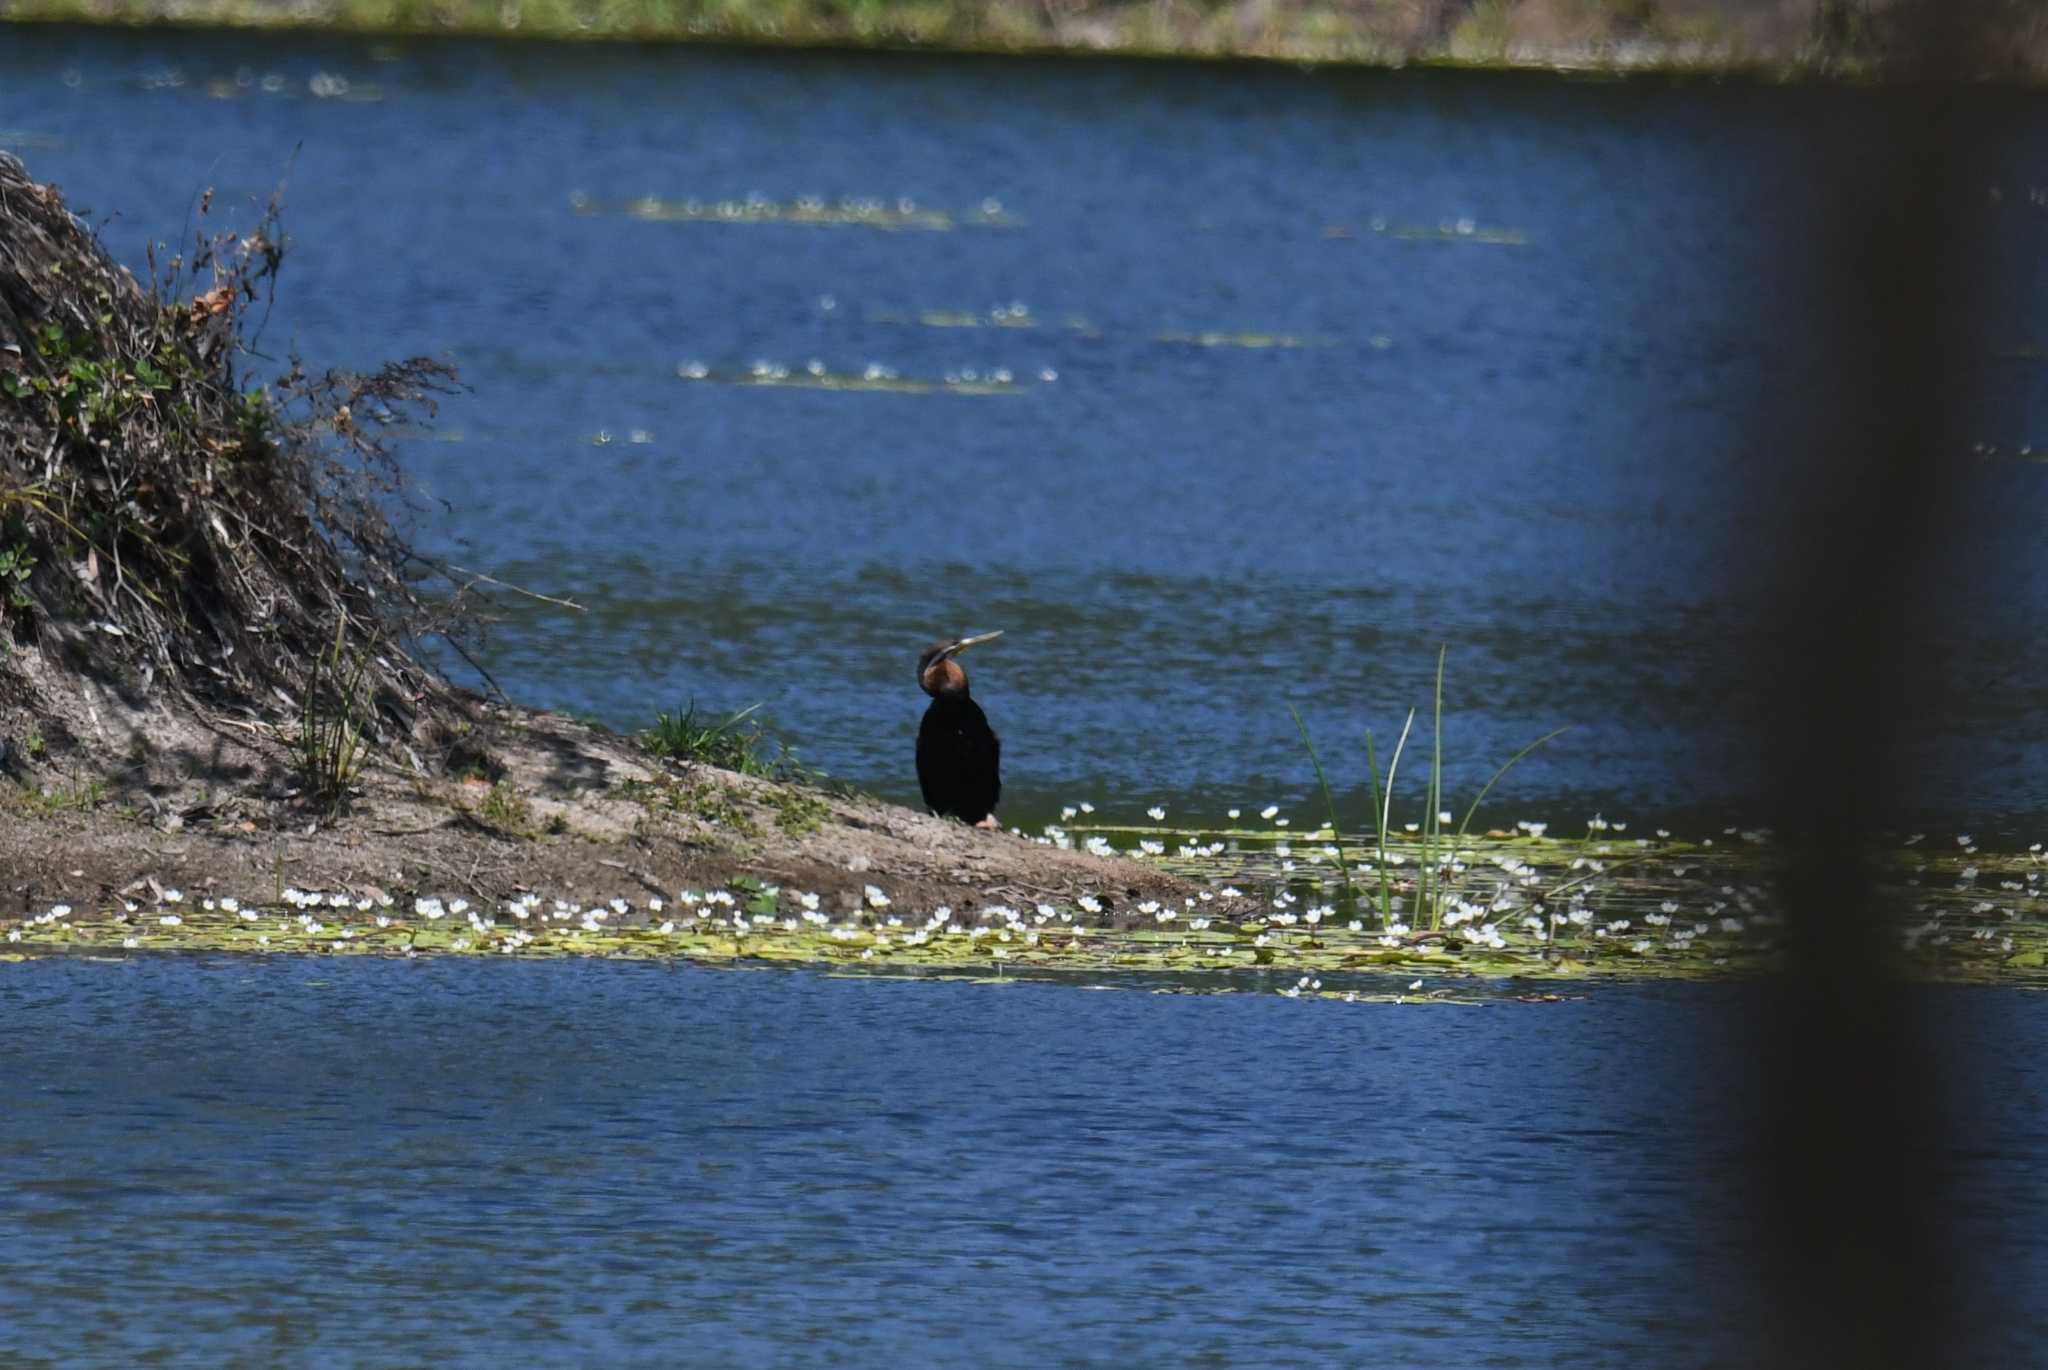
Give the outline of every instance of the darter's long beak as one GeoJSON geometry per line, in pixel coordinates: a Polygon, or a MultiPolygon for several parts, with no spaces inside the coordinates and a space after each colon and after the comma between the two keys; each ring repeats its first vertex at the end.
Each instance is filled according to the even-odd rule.
{"type": "Polygon", "coordinates": [[[996,639],[1003,635],[1002,629],[957,640],[948,646],[941,654],[940,659],[953,657],[970,647],[996,639]]]}

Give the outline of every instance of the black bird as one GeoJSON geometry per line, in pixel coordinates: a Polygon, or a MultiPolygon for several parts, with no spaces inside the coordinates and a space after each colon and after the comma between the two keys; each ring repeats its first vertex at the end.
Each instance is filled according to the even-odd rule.
{"type": "Polygon", "coordinates": [[[916,764],[926,806],[939,816],[955,818],[979,827],[1000,828],[992,813],[1000,796],[999,741],[980,706],[970,698],[967,675],[955,657],[966,648],[1001,636],[1001,631],[931,644],[921,653],[918,665],[919,684],[933,700],[924,714],[917,739],[916,764]]]}

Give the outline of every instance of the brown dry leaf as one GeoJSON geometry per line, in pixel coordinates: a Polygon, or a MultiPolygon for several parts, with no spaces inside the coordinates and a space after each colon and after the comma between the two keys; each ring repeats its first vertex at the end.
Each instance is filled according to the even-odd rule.
{"type": "Polygon", "coordinates": [[[232,307],[235,297],[235,290],[229,286],[221,286],[197,296],[193,299],[189,308],[190,323],[195,327],[201,325],[210,317],[225,313],[232,307]]]}

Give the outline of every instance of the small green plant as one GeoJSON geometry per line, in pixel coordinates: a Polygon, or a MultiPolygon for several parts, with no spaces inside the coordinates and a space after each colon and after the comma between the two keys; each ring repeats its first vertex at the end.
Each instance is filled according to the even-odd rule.
{"type": "Polygon", "coordinates": [[[503,782],[493,785],[479,805],[478,816],[484,821],[504,832],[522,836],[530,835],[534,830],[530,803],[518,791],[503,782]]]}
{"type": "Polygon", "coordinates": [[[628,781],[619,788],[623,796],[641,804],[651,812],[662,811],[683,815],[745,837],[758,836],[758,828],[748,807],[717,782],[663,780],[653,783],[628,781]]]}
{"type": "MultiPolygon", "coordinates": [[[[1515,753],[1493,773],[1466,810],[1454,833],[1446,835],[1447,812],[1443,807],[1443,682],[1447,648],[1440,647],[1435,678],[1432,721],[1434,740],[1423,821],[1418,825],[1420,852],[1415,888],[1417,922],[1426,916],[1431,930],[1441,929],[1447,889],[1446,870],[1457,848],[1463,843],[1481,804],[1497,783],[1521,760],[1569,729],[1561,727],[1545,734],[1515,753]]],[[[1416,710],[1410,709],[1383,778],[1378,768],[1374,736],[1369,728],[1365,734],[1375,847],[1376,899],[1382,924],[1393,922],[1393,883],[1389,868],[1391,816],[1399,763],[1414,723],[1416,710]]],[[[1293,714],[1323,791],[1329,826],[1334,833],[1344,898],[1356,894],[1341,837],[1341,824],[1322,764],[1298,710],[1293,714]]]]}
{"type": "Polygon", "coordinates": [[[822,797],[814,789],[798,784],[784,784],[776,789],[770,797],[770,803],[775,812],[778,827],[794,835],[803,835],[818,830],[829,811],[822,797]]]}
{"type": "Polygon", "coordinates": [[[344,623],[337,623],[333,646],[315,659],[304,690],[298,748],[300,780],[307,798],[321,808],[332,809],[343,803],[360,769],[367,747],[361,715],[361,688],[368,664],[367,655],[347,651],[344,623]]]}
{"type": "Polygon", "coordinates": [[[41,760],[47,752],[47,741],[37,725],[31,724],[24,741],[26,751],[31,760],[41,760]]]}
{"type": "Polygon", "coordinates": [[[1465,61],[1500,61],[1505,59],[1512,36],[1513,5],[1510,0],[1476,0],[1470,11],[1452,30],[1447,41],[1451,57],[1465,61]]]}
{"type": "Polygon", "coordinates": [[[660,758],[699,763],[754,776],[769,777],[777,773],[778,765],[764,754],[766,739],[758,725],[748,721],[761,705],[753,705],[715,723],[699,717],[693,702],[679,715],[660,713],[654,726],[641,734],[642,743],[650,753],[660,758]]]}
{"type": "Polygon", "coordinates": [[[29,813],[46,817],[69,812],[89,812],[99,807],[104,798],[104,787],[99,781],[88,781],[65,785],[55,785],[39,789],[24,785],[18,792],[19,805],[29,813]]]}
{"type": "Polygon", "coordinates": [[[5,606],[14,609],[26,609],[33,604],[25,588],[37,560],[25,543],[18,543],[0,550],[0,595],[4,595],[5,606]]]}

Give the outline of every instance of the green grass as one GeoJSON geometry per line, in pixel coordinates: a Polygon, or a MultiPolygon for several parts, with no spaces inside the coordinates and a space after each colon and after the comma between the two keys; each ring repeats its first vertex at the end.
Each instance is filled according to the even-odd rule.
{"type": "Polygon", "coordinates": [[[780,786],[770,797],[770,805],[775,814],[778,827],[791,834],[800,836],[817,830],[829,814],[829,809],[819,792],[807,785],[790,783],[780,786]]]}
{"type": "Polygon", "coordinates": [[[492,786],[478,807],[477,816],[493,827],[512,835],[525,837],[534,835],[536,831],[529,802],[516,790],[502,781],[492,786]]]}
{"type": "MultiPolygon", "coordinates": [[[[1447,648],[1440,647],[1434,682],[1432,717],[1433,744],[1419,832],[1415,889],[1415,926],[1440,931],[1449,887],[1448,874],[1456,851],[1466,843],[1470,826],[1480,806],[1501,779],[1523,759],[1569,729],[1560,726],[1521,749],[1496,769],[1469,805],[1453,834],[1446,836],[1443,788],[1443,687],[1447,648]]],[[[1390,838],[1399,765],[1415,720],[1415,710],[1410,709],[1383,778],[1379,771],[1373,731],[1365,730],[1371,813],[1367,830],[1374,838],[1376,888],[1366,891],[1354,883],[1342,836],[1344,830],[1322,761],[1302,717],[1289,705],[1325,801],[1328,827],[1334,835],[1340,879],[1339,898],[1346,902],[1372,893],[1382,926],[1394,921],[1394,883],[1389,856],[1399,857],[1390,838]]]]}
{"type": "Polygon", "coordinates": [[[37,788],[29,786],[20,787],[16,795],[16,803],[20,809],[34,816],[46,817],[70,812],[89,812],[99,807],[105,796],[104,786],[97,780],[37,788]]]}
{"type": "Polygon", "coordinates": [[[621,795],[640,804],[652,814],[670,813],[687,817],[745,838],[759,837],[753,810],[723,785],[713,781],[664,779],[654,782],[628,781],[618,788],[621,795]]]}
{"type": "Polygon", "coordinates": [[[314,661],[303,695],[297,751],[299,778],[304,794],[315,806],[332,811],[346,801],[367,752],[363,713],[362,685],[369,658],[347,650],[343,624],[338,623],[333,646],[314,661]]]}
{"type": "Polygon", "coordinates": [[[641,743],[650,754],[663,759],[704,765],[770,779],[783,773],[789,766],[786,756],[771,757],[768,752],[770,743],[758,723],[750,721],[760,705],[749,706],[719,721],[699,716],[693,701],[681,714],[659,714],[654,726],[640,734],[641,743]]]}

